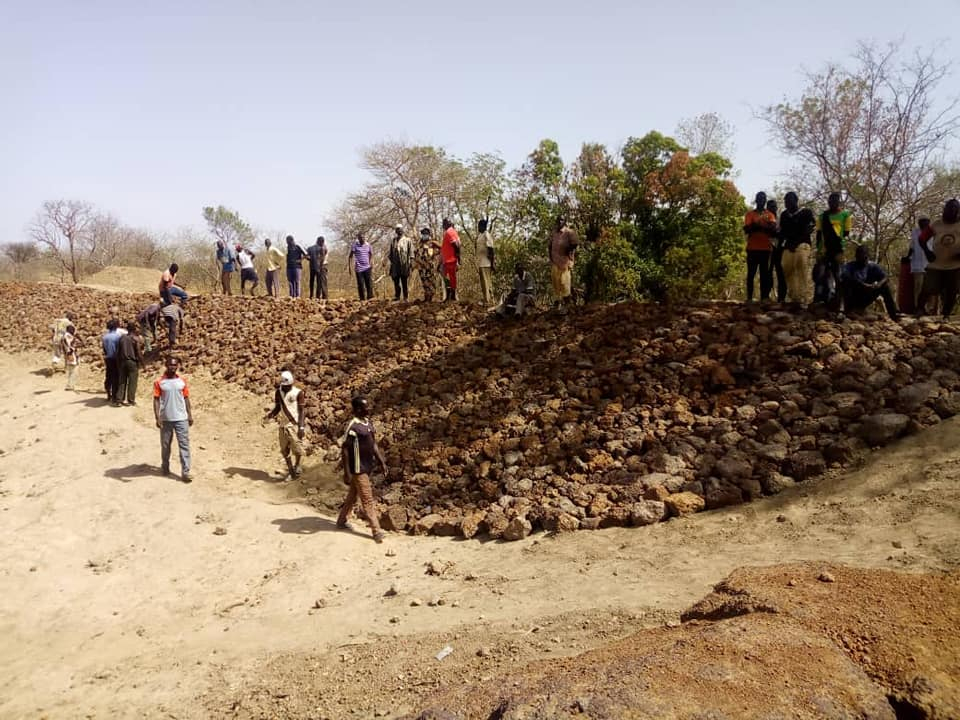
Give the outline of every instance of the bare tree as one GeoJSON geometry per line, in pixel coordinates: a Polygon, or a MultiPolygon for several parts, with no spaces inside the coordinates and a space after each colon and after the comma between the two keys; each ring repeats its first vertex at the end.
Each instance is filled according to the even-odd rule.
{"type": "Polygon", "coordinates": [[[7,257],[14,266],[14,276],[18,279],[22,279],[24,266],[38,256],[38,247],[32,242],[22,241],[20,242],[12,242],[3,246],[3,255],[7,257]]]}
{"type": "Polygon", "coordinates": [[[63,272],[69,273],[73,282],[78,283],[82,275],[85,256],[93,225],[97,217],[93,206],[84,202],[73,200],[46,201],[32,223],[29,232],[35,242],[45,248],[63,272]]]}
{"type": "Polygon", "coordinates": [[[807,84],[798,99],[766,107],[762,112],[774,140],[798,163],[792,172],[792,184],[803,195],[822,199],[831,191],[846,192],[848,205],[856,212],[869,240],[876,242],[875,257],[888,263],[892,260],[891,246],[903,237],[927,196],[926,189],[934,182],[948,140],[955,135],[960,125],[957,99],[946,97],[939,89],[951,66],[938,62],[933,53],[916,52],[905,58],[899,43],[882,47],[861,43],[850,67],[833,64],[806,76],[807,84]]]}
{"type": "Polygon", "coordinates": [[[733,126],[718,114],[714,112],[707,112],[694,117],[681,120],[678,124],[675,133],[677,141],[688,150],[689,154],[693,156],[709,153],[714,153],[730,158],[734,149],[733,140],[733,126]]]}

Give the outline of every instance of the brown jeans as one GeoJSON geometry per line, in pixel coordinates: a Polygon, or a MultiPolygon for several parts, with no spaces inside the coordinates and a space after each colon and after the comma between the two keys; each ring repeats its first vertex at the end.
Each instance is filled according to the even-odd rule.
{"type": "Polygon", "coordinates": [[[358,498],[369,523],[374,536],[381,532],[378,520],[376,507],[369,475],[365,474],[356,474],[351,476],[350,488],[339,514],[337,524],[341,526],[345,525],[358,498]]]}

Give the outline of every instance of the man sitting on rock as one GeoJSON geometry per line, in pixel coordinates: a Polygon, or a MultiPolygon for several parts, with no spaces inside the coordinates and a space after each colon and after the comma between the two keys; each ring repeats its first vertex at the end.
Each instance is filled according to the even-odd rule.
{"type": "Polygon", "coordinates": [[[894,320],[899,319],[899,313],[890,289],[887,275],[879,265],[868,261],[867,249],[861,245],[856,248],[855,260],[844,265],[841,272],[841,291],[846,312],[864,310],[878,298],[882,298],[888,314],[894,320]]]}
{"type": "Polygon", "coordinates": [[[500,316],[504,317],[509,316],[521,317],[533,307],[535,290],[534,281],[532,275],[526,271],[521,262],[516,264],[512,290],[505,295],[502,301],[495,311],[500,316]]]}

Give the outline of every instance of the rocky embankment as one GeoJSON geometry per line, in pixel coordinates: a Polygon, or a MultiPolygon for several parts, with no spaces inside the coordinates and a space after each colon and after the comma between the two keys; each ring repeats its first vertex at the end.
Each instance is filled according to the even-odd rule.
{"type": "MultiPolygon", "coordinates": [[[[960,334],[953,324],[906,321],[899,325],[877,316],[839,322],[812,314],[718,303],[673,309],[635,303],[584,307],[567,316],[548,312],[517,322],[494,321],[477,308],[463,305],[295,301],[212,296],[196,298],[189,303],[184,341],[178,349],[186,374],[202,365],[224,380],[268,397],[280,369],[290,368],[309,393],[307,415],[316,456],[332,462],[338,458],[336,441],[349,417],[349,397],[358,392],[369,396],[391,469],[380,489],[386,528],[424,533],[518,539],[537,529],[561,531],[650,524],[668,517],[750,501],[854,461],[862,452],[960,413],[960,378],[953,366],[960,353],[960,334]]],[[[49,348],[49,323],[68,309],[76,311],[81,335],[87,338],[87,361],[97,364],[98,342],[110,305],[130,319],[152,298],[51,285],[4,283],[0,285],[0,349],[11,352],[49,348]]]]}

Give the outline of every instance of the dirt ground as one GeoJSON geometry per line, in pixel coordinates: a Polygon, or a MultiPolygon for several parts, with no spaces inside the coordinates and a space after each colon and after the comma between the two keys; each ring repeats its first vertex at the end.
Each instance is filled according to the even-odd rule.
{"type": "Polygon", "coordinates": [[[482,681],[529,662],[578,654],[645,627],[669,624],[736,567],[806,561],[842,563],[859,567],[933,572],[960,569],[960,421],[954,419],[878,453],[859,471],[804,485],[760,502],[636,529],[613,529],[498,543],[390,535],[384,545],[374,545],[366,532],[336,532],[333,514],[318,514],[304,499],[334,505],[342,490],[333,468],[313,465],[302,483],[281,483],[274,429],[257,423],[269,402],[189,373],[197,425],[192,429],[195,480],[189,486],[159,475],[159,444],[148,397],[154,372],[141,379],[137,408],[110,408],[91,369],[82,367],[78,392],[64,391],[64,375],[45,375],[46,355],[0,355],[0,685],[0,718],[151,717],[393,717],[414,711],[429,694],[466,679],[482,681]],[[434,657],[448,644],[453,650],[443,661],[434,657]]]}

